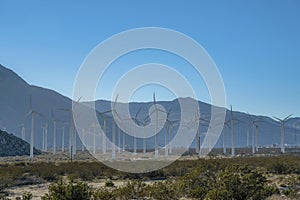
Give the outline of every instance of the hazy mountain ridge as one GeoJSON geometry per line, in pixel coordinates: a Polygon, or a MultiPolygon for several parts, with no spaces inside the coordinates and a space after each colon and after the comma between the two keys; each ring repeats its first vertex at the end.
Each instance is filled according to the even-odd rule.
{"type": "MultiPolygon", "coordinates": [[[[21,124],[24,124],[26,131],[26,140],[29,141],[30,121],[29,116],[25,117],[29,110],[29,102],[30,94],[32,97],[32,106],[34,110],[42,114],[42,117],[35,115],[35,144],[37,148],[41,147],[42,141],[42,125],[48,122],[48,135],[49,147],[52,147],[52,133],[51,110],[53,110],[57,119],[67,122],[71,122],[70,113],[60,110],[62,108],[71,109],[71,99],[70,99],[52,90],[36,86],[29,85],[24,80],[11,70],[0,65],[0,89],[1,93],[0,102],[0,128],[5,128],[19,137],[21,132],[21,124]]],[[[259,123],[259,141],[259,145],[264,145],[279,144],[280,138],[280,127],[271,117],[250,115],[254,118],[262,119],[263,123],[259,123]]],[[[250,124],[251,117],[248,114],[240,112],[234,112],[234,117],[246,123],[235,123],[235,142],[236,146],[245,146],[247,143],[247,129],[248,131],[248,145],[251,145],[251,136],[252,130],[250,124]]],[[[154,104],[151,102],[135,102],[129,104],[131,114],[134,115],[141,108],[139,116],[142,119],[148,115],[150,107],[154,104]]],[[[300,138],[298,135],[295,140],[295,131],[292,127],[295,122],[300,121],[300,118],[291,118],[286,124],[286,143],[291,144],[299,143],[300,138]]],[[[170,119],[175,120],[180,117],[178,98],[172,101],[159,101],[158,103],[165,107],[167,111],[171,109],[170,119]]],[[[198,101],[202,117],[210,119],[211,105],[198,101]]],[[[95,102],[97,111],[106,111],[111,109],[111,101],[99,100],[95,102]]],[[[60,136],[62,131],[62,124],[60,121],[57,126],[57,147],[60,148],[61,142],[60,136]]],[[[226,141],[228,148],[231,140],[230,135],[231,129],[226,127],[226,141]]],[[[159,134],[159,142],[162,146],[164,142],[164,132],[159,134]]],[[[201,125],[201,134],[205,135],[207,127],[201,125]]],[[[68,131],[66,131],[65,142],[68,147],[68,131]]],[[[226,120],[230,120],[230,112],[227,111],[226,120]]],[[[220,146],[222,138],[221,136],[217,145],[220,146]]],[[[107,127],[110,127],[112,121],[108,121],[107,127]]],[[[183,100],[191,101],[191,98],[184,98],[183,100]]],[[[152,141],[147,145],[153,145],[152,141]]],[[[193,110],[190,113],[195,114],[193,110]]],[[[81,143],[77,142],[78,146],[81,143]]],[[[139,147],[141,145],[139,141],[139,147]]]]}

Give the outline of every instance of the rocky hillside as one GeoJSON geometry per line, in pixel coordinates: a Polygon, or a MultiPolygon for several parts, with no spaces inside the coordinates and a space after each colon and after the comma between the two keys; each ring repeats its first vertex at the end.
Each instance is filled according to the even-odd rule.
{"type": "MultiPolygon", "coordinates": [[[[29,151],[30,147],[29,143],[15,136],[4,131],[0,130],[0,157],[9,156],[16,156],[29,155],[29,151]]],[[[34,154],[37,155],[41,153],[39,150],[35,149],[34,150],[34,154]]]]}

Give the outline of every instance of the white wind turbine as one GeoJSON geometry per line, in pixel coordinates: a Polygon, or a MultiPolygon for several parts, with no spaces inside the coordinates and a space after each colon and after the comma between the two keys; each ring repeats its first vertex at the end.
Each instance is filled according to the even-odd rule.
{"type": "Polygon", "coordinates": [[[42,151],[45,151],[45,128],[46,127],[42,126],[42,151]]]}
{"type": "Polygon", "coordinates": [[[167,112],[167,116],[166,120],[167,124],[165,127],[166,128],[165,141],[165,156],[167,157],[169,155],[170,149],[170,144],[169,146],[170,138],[170,129],[171,131],[173,127],[174,129],[174,123],[177,123],[179,120],[172,121],[170,118],[171,109],[167,112]]]}
{"type": "MultiPolygon", "coordinates": [[[[103,154],[106,154],[106,138],[105,134],[106,130],[106,121],[109,117],[105,114],[111,113],[119,118],[117,119],[120,120],[121,120],[121,117],[119,115],[116,110],[116,105],[118,98],[119,95],[117,95],[112,107],[112,110],[110,110],[103,112],[96,111],[96,113],[102,117],[103,119],[103,131],[104,133],[102,139],[103,144],[102,146],[102,150],[103,154]]],[[[114,121],[114,117],[112,117],[112,159],[115,159],[116,153],[116,139],[115,130],[116,122],[114,121]]]]}
{"type": "MultiPolygon", "coordinates": [[[[61,150],[62,148],[62,153],[64,153],[65,147],[65,127],[63,124],[62,131],[62,145],[61,150]]],[[[65,124],[66,126],[66,123],[65,124]]]]}
{"type": "Polygon", "coordinates": [[[228,124],[231,120],[227,120],[229,121],[224,122],[223,129],[223,143],[222,141],[223,145],[222,143],[223,149],[223,153],[225,156],[227,152],[226,143],[226,126],[230,128],[228,124]]]}
{"type": "MultiPolygon", "coordinates": [[[[76,153],[76,134],[74,121],[73,116],[73,110],[69,108],[60,108],[62,109],[57,109],[59,110],[67,112],[70,114],[70,121],[69,138],[69,150],[71,162],[73,159],[73,157],[76,153]]],[[[74,104],[74,106],[75,108],[80,101],[82,97],[80,97],[74,104]]]]}
{"type": "Polygon", "coordinates": [[[54,112],[55,111],[51,110],[51,115],[53,126],[53,153],[55,156],[56,152],[56,133],[57,129],[56,127],[57,123],[57,119],[55,117],[54,112]]]}
{"type": "Polygon", "coordinates": [[[25,128],[24,124],[20,124],[21,130],[21,139],[25,141],[25,128]]]}
{"type": "Polygon", "coordinates": [[[231,156],[233,157],[235,156],[235,152],[234,137],[234,125],[235,121],[242,122],[244,122],[238,119],[234,118],[234,115],[232,109],[232,105],[230,106],[231,108],[230,112],[231,114],[231,134],[232,132],[231,139],[231,156]]]}
{"type": "Polygon", "coordinates": [[[195,115],[195,119],[194,124],[195,122],[198,126],[197,128],[196,143],[196,152],[200,157],[201,151],[201,125],[202,121],[208,123],[209,123],[209,121],[201,117],[198,111],[197,111],[195,115]]]}
{"type": "Polygon", "coordinates": [[[97,128],[96,124],[93,123],[92,125],[93,131],[93,154],[96,154],[96,128],[97,128]]]}
{"type": "Polygon", "coordinates": [[[252,129],[252,154],[255,154],[256,151],[258,151],[258,124],[256,123],[262,122],[264,121],[257,119],[259,118],[253,118],[248,112],[249,117],[250,115],[251,120],[250,124],[252,129]]]}
{"type": "Polygon", "coordinates": [[[102,142],[102,153],[105,154],[106,154],[107,151],[106,146],[106,123],[108,118],[109,118],[106,114],[111,112],[111,110],[103,112],[100,112],[96,110],[96,113],[102,118],[103,122],[103,127],[102,142]]]}
{"type": "Polygon", "coordinates": [[[279,124],[280,122],[281,128],[281,152],[284,153],[285,153],[284,141],[285,133],[285,124],[288,119],[293,115],[291,114],[289,115],[283,119],[278,118],[273,116],[274,120],[275,118],[279,124]]]}
{"type": "Polygon", "coordinates": [[[140,109],[136,112],[135,116],[128,120],[132,120],[134,121],[133,126],[134,124],[133,130],[134,134],[133,132],[134,136],[133,134],[134,144],[134,149],[133,153],[136,154],[137,152],[137,140],[136,129],[136,125],[140,125],[140,123],[138,119],[138,116],[141,110],[141,108],[138,108],[140,109]]]}
{"type": "Polygon", "coordinates": [[[82,136],[82,142],[81,151],[84,152],[85,140],[86,133],[84,128],[82,128],[82,134],[81,132],[82,136]]]}
{"type": "Polygon", "coordinates": [[[147,117],[142,120],[144,121],[140,121],[139,119],[139,125],[140,123],[143,127],[143,136],[144,134],[143,141],[143,154],[146,154],[147,150],[146,149],[146,128],[145,127],[147,126],[147,122],[146,121],[147,117]]]}
{"type": "Polygon", "coordinates": [[[46,123],[44,127],[45,131],[45,137],[44,144],[45,142],[44,151],[47,152],[48,150],[48,124],[46,123]]]}
{"type": "Polygon", "coordinates": [[[32,98],[30,95],[30,109],[26,116],[27,118],[27,116],[31,116],[31,128],[30,143],[30,158],[33,158],[34,154],[33,156],[34,144],[34,116],[37,115],[42,116],[41,114],[37,112],[32,109],[32,98]]]}
{"type": "Polygon", "coordinates": [[[153,100],[154,108],[155,108],[153,112],[150,113],[151,116],[154,112],[155,113],[155,117],[156,121],[155,126],[155,137],[154,135],[155,139],[155,158],[158,158],[158,122],[159,124],[158,114],[159,112],[166,113],[165,111],[158,108],[157,105],[156,99],[155,97],[155,93],[153,93],[153,100]]]}

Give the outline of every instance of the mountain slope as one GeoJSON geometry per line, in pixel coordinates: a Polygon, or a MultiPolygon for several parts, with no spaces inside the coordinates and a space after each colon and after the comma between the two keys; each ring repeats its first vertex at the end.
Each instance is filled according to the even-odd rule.
{"type": "MultiPolygon", "coordinates": [[[[32,108],[42,114],[42,116],[35,116],[35,124],[34,128],[35,138],[35,146],[40,148],[42,143],[42,125],[48,123],[48,140],[50,149],[53,145],[52,135],[53,131],[51,117],[51,110],[53,110],[56,118],[65,122],[71,122],[71,117],[70,113],[60,110],[60,108],[71,109],[71,100],[52,90],[30,85],[15,73],[11,70],[0,65],[0,129],[5,129],[19,137],[21,134],[21,124],[24,124],[26,131],[26,141],[29,141],[29,135],[31,128],[30,117],[25,115],[29,112],[29,100],[32,95],[32,108]]],[[[256,117],[265,122],[258,124],[258,145],[264,145],[280,144],[280,126],[271,118],[264,116],[251,116],[256,117]]],[[[242,146],[251,145],[251,134],[250,117],[247,113],[234,112],[234,117],[244,122],[235,125],[235,142],[236,146],[242,146]]],[[[287,144],[295,144],[300,142],[300,138],[298,134],[295,135],[294,123],[300,120],[299,118],[292,118],[287,123],[285,140],[287,144]]],[[[177,120],[180,116],[180,108],[178,102],[178,98],[177,100],[158,102],[168,110],[172,108],[171,120],[177,120]]],[[[140,117],[143,118],[149,114],[149,110],[153,103],[130,103],[130,111],[133,116],[141,107],[140,117]]],[[[66,148],[68,147],[69,129],[67,125],[63,125],[60,121],[57,125],[57,148],[61,147],[61,140],[62,127],[66,126],[65,139],[66,148]]],[[[202,117],[205,116],[208,120],[210,117],[210,111],[211,105],[198,101],[202,117]]],[[[110,110],[111,102],[109,101],[100,100],[95,102],[97,110],[102,111],[110,110]]],[[[226,143],[229,148],[231,139],[230,128],[226,127],[224,130],[226,131],[226,143]]],[[[161,147],[164,143],[165,128],[159,134],[159,144],[161,147]]],[[[107,121],[107,129],[109,137],[111,138],[111,120],[107,121]]],[[[202,140],[208,127],[201,126],[202,140]]],[[[129,143],[129,147],[132,147],[132,142],[128,136],[126,139],[129,143]]],[[[150,148],[153,147],[153,141],[149,141],[147,144],[150,148]]],[[[222,142],[221,136],[216,146],[221,146],[222,142]]],[[[226,121],[230,119],[230,112],[227,111],[226,121]]],[[[187,98],[183,101],[190,101],[193,99],[187,98]]],[[[81,145],[79,139],[77,139],[78,146],[81,145]]],[[[139,148],[142,144],[141,141],[138,141],[139,148]]],[[[195,115],[192,109],[190,114],[195,115]]],[[[92,132],[92,128],[86,131],[92,132]]],[[[194,141],[193,147],[196,145],[194,141]]]]}
{"type": "MultiPolygon", "coordinates": [[[[29,143],[28,143],[17,137],[12,134],[6,133],[8,132],[2,131],[0,129],[0,157],[7,156],[18,156],[29,155],[30,146],[29,143]]],[[[34,150],[34,154],[37,155],[41,153],[41,152],[35,149],[34,150]]]]}

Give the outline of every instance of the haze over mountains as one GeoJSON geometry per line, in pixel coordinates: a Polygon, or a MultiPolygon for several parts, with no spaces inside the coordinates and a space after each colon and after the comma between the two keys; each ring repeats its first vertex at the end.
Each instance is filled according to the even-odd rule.
{"type": "MultiPolygon", "coordinates": [[[[0,129],[4,129],[18,137],[21,137],[21,128],[23,123],[26,131],[26,141],[29,141],[30,133],[30,117],[25,115],[29,112],[30,104],[30,96],[32,96],[32,109],[38,112],[43,116],[35,115],[35,146],[41,149],[42,141],[42,126],[48,122],[48,133],[49,149],[53,145],[52,134],[51,110],[54,110],[55,118],[65,122],[71,122],[71,117],[70,113],[60,110],[62,108],[67,109],[71,109],[72,100],[52,90],[31,85],[26,82],[11,70],[0,65],[0,129]]],[[[254,118],[256,117],[263,121],[258,128],[259,133],[258,144],[261,146],[276,144],[280,144],[280,125],[269,117],[263,116],[251,116],[254,118]]],[[[239,123],[235,125],[235,142],[236,146],[247,146],[247,130],[248,132],[248,144],[251,145],[251,136],[250,117],[247,113],[234,112],[234,117],[246,123],[239,123]]],[[[300,143],[300,136],[293,125],[300,122],[300,118],[290,118],[286,124],[286,128],[285,143],[293,145],[300,143]]],[[[130,103],[130,111],[133,116],[141,108],[140,116],[144,117],[148,115],[149,109],[154,103],[150,102],[148,103],[130,103]]],[[[176,120],[180,114],[178,99],[171,101],[157,102],[168,110],[172,107],[172,113],[169,118],[176,120]]],[[[112,102],[101,100],[95,102],[97,110],[102,111],[109,110],[112,102]]],[[[198,101],[201,112],[206,118],[210,118],[210,113],[211,105],[198,101]]],[[[62,122],[58,122],[57,129],[57,146],[61,148],[61,138],[62,126],[66,126],[62,122]]],[[[231,129],[226,127],[226,141],[228,148],[230,145],[231,137],[230,133],[231,129]]],[[[159,135],[159,143],[161,147],[164,143],[164,136],[165,128],[159,135]]],[[[68,147],[69,132],[66,130],[66,147],[68,147]]],[[[202,126],[201,131],[201,135],[205,134],[207,127],[202,126]]],[[[222,143],[222,138],[221,136],[216,146],[220,147],[222,143]]],[[[227,111],[226,121],[230,119],[230,112],[227,111]]],[[[147,145],[153,146],[153,141],[149,141],[147,145]]],[[[108,121],[107,126],[110,127],[112,121],[108,121]]],[[[187,98],[183,101],[191,101],[192,99],[187,98]]],[[[141,141],[137,144],[141,149],[141,141]]],[[[195,148],[195,141],[191,146],[195,148]]],[[[78,138],[78,147],[81,141],[78,138]]],[[[132,142],[127,145],[132,147],[132,142]]],[[[108,135],[111,134],[109,130],[108,135]]]]}

